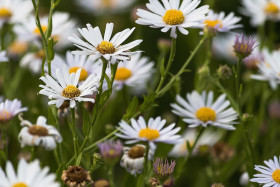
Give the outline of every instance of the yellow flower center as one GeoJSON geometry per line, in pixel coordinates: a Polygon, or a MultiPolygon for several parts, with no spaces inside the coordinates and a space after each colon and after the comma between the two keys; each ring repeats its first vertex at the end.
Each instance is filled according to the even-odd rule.
{"type": "Polygon", "coordinates": [[[7,8],[3,7],[1,8],[0,9],[0,18],[10,18],[12,16],[12,12],[7,8]]]}
{"type": "MultiPolygon", "coordinates": [[[[35,34],[41,36],[41,35],[40,31],[38,27],[36,27],[33,32],[35,34]]],[[[47,26],[46,25],[42,25],[41,27],[44,34],[46,32],[47,28],[47,26]]]]}
{"type": "Polygon", "coordinates": [[[114,6],[112,5],[115,5],[115,1],[113,0],[102,0],[101,3],[101,7],[108,8],[113,8],[114,6]]]}
{"type": "Polygon", "coordinates": [[[129,158],[135,159],[144,157],[145,152],[145,148],[141,146],[137,145],[132,147],[131,147],[129,151],[128,150],[128,154],[129,158]]]}
{"type": "Polygon", "coordinates": [[[199,109],[199,111],[198,109],[196,113],[196,117],[200,120],[204,122],[211,121],[215,121],[216,119],[216,112],[212,109],[207,107],[203,107],[199,109]]]}
{"type": "Polygon", "coordinates": [[[116,72],[115,79],[119,81],[123,81],[126,80],[132,76],[132,74],[131,70],[128,69],[124,67],[120,67],[122,68],[118,68],[116,72]]]}
{"type": "Polygon", "coordinates": [[[218,24],[220,29],[223,25],[222,26],[222,21],[218,20],[206,20],[204,21],[205,27],[215,28],[218,24]]]}
{"type": "Polygon", "coordinates": [[[276,4],[272,2],[268,2],[266,6],[265,7],[265,12],[268,14],[276,14],[280,12],[279,8],[276,4]]]}
{"type": "Polygon", "coordinates": [[[8,51],[13,54],[20,54],[18,55],[25,53],[28,47],[28,44],[25,42],[16,41],[12,43],[9,47],[8,51]]]}
{"type": "Polygon", "coordinates": [[[2,110],[4,111],[0,111],[0,123],[3,122],[5,122],[9,120],[12,116],[7,110],[2,110]]]}
{"type": "Polygon", "coordinates": [[[28,131],[31,135],[38,136],[46,136],[48,135],[48,131],[45,127],[36,125],[32,125],[34,126],[29,127],[28,131]]]}
{"type": "Polygon", "coordinates": [[[172,10],[167,10],[164,16],[163,15],[163,20],[166,24],[171,25],[178,25],[184,22],[185,18],[182,11],[174,9],[170,9],[172,10]]]}
{"type": "Polygon", "coordinates": [[[26,183],[20,182],[15,184],[11,187],[28,187],[28,185],[24,184],[26,183]]]}
{"type": "Polygon", "coordinates": [[[276,169],[273,173],[272,176],[273,180],[279,184],[280,184],[280,169],[276,169]]]}
{"type": "Polygon", "coordinates": [[[141,138],[145,138],[149,140],[152,140],[157,139],[160,135],[158,131],[158,130],[147,128],[143,129],[141,129],[139,133],[139,137],[141,138]]]}
{"type": "MultiPolygon", "coordinates": [[[[86,78],[88,77],[88,73],[87,72],[83,67],[80,74],[79,81],[83,81],[87,79],[86,78]]],[[[78,69],[82,68],[81,67],[73,67],[69,69],[69,74],[74,73],[76,73],[78,69]]]]}
{"type": "Polygon", "coordinates": [[[249,46],[245,44],[241,44],[240,49],[241,52],[244,53],[245,53],[248,47],[249,46]]]}
{"type": "Polygon", "coordinates": [[[116,50],[114,46],[111,42],[106,41],[102,41],[97,47],[96,49],[101,53],[104,54],[113,54],[116,50]]]}
{"type": "Polygon", "coordinates": [[[64,90],[63,89],[62,96],[70,99],[80,96],[81,92],[78,88],[72,85],[68,85],[64,90]]]}

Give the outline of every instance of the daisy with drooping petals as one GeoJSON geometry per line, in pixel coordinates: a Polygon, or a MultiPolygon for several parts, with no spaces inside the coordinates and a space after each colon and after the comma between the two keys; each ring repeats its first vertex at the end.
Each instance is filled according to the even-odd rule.
{"type": "Polygon", "coordinates": [[[120,128],[121,133],[116,133],[116,136],[129,140],[125,143],[130,144],[135,143],[141,141],[147,141],[152,149],[155,150],[156,146],[155,144],[156,142],[160,142],[170,144],[177,144],[182,142],[181,136],[180,135],[176,135],[176,133],[180,131],[181,127],[173,128],[175,127],[175,123],[172,124],[165,128],[163,128],[166,122],[166,120],[162,120],[161,117],[154,118],[150,118],[147,125],[143,117],[138,117],[140,118],[136,121],[135,119],[131,119],[131,122],[132,126],[128,125],[125,121],[121,121],[119,124],[121,128],[121,130],[120,128]]]}
{"type": "Polygon", "coordinates": [[[21,101],[15,99],[13,100],[7,100],[0,102],[0,124],[8,121],[14,117],[16,115],[21,112],[26,111],[27,111],[27,107],[22,107],[21,101]]]}
{"type": "Polygon", "coordinates": [[[115,85],[117,90],[120,90],[124,85],[130,87],[134,93],[138,93],[139,94],[143,92],[147,86],[148,80],[152,77],[154,69],[153,71],[154,62],[150,62],[148,58],[146,57],[142,57],[142,59],[140,54],[136,54],[132,56],[131,61],[127,62],[122,62],[120,63],[116,72],[114,84],[115,85]]]}
{"type": "Polygon", "coordinates": [[[31,1],[27,0],[1,0],[0,3],[0,29],[4,23],[17,23],[21,21],[30,15],[33,9],[33,7],[31,1]]]}
{"type": "Polygon", "coordinates": [[[210,10],[205,20],[203,20],[203,24],[204,24],[202,28],[204,28],[205,31],[210,31],[215,33],[218,32],[227,32],[233,29],[242,27],[242,25],[240,24],[236,24],[242,19],[239,17],[234,16],[234,13],[232,12],[226,16],[224,12],[219,13],[215,13],[211,10],[210,10]]]}
{"type": "Polygon", "coordinates": [[[92,55],[98,58],[102,57],[114,64],[118,61],[125,61],[125,60],[129,61],[132,55],[140,51],[131,52],[129,50],[135,47],[140,44],[143,40],[136,40],[127,44],[121,45],[127,38],[131,35],[135,28],[130,29],[126,29],[114,35],[115,36],[111,39],[112,34],[114,25],[113,23],[107,23],[105,33],[103,38],[101,33],[99,27],[92,28],[91,24],[87,24],[87,28],[78,29],[81,35],[85,38],[86,42],[82,40],[78,37],[74,35],[74,37],[68,37],[77,47],[81,49],[81,51],[73,51],[72,54],[85,55],[92,55]]]}
{"type": "Polygon", "coordinates": [[[17,172],[16,171],[13,167],[11,162],[9,160],[6,164],[6,175],[4,171],[0,166],[0,187],[39,187],[37,186],[44,187],[57,187],[61,186],[55,181],[56,177],[55,174],[48,174],[49,170],[49,167],[45,167],[41,169],[39,160],[36,160],[32,162],[28,163],[23,159],[22,158],[19,162],[17,172]]]}
{"type": "Polygon", "coordinates": [[[95,99],[88,97],[91,95],[95,92],[97,91],[99,84],[99,78],[97,78],[95,74],[91,74],[81,85],[77,87],[82,69],[78,69],[76,73],[71,73],[70,75],[65,66],[62,70],[57,68],[56,72],[56,76],[58,80],[58,81],[54,80],[51,76],[47,75],[44,77],[39,78],[47,85],[40,85],[41,88],[44,88],[38,93],[40,94],[48,96],[51,100],[48,104],[50,105],[55,104],[58,109],[64,102],[65,101],[70,101],[70,108],[74,108],[76,104],[76,101],[80,102],[83,101],[95,103],[95,99]]]}
{"type": "Polygon", "coordinates": [[[149,25],[153,28],[162,28],[161,31],[164,32],[168,32],[171,28],[171,38],[177,38],[176,30],[177,28],[183,34],[187,35],[189,32],[185,28],[203,27],[203,20],[205,20],[207,14],[209,10],[208,11],[209,6],[206,5],[199,8],[197,8],[201,1],[199,0],[185,0],[180,4],[180,0],[161,0],[163,5],[157,0],[149,0],[146,6],[150,11],[139,9],[137,10],[137,14],[140,18],[135,22],[141,25],[149,25]]]}
{"type": "Polygon", "coordinates": [[[254,79],[264,81],[268,81],[272,89],[277,89],[277,85],[280,84],[280,65],[279,67],[280,61],[280,51],[275,51],[271,53],[266,49],[262,51],[262,53],[264,60],[257,64],[260,74],[258,75],[251,75],[251,78],[254,79]]]}
{"type": "Polygon", "coordinates": [[[261,184],[262,184],[266,187],[279,187],[280,185],[280,170],[279,159],[275,156],[274,155],[274,160],[271,159],[267,161],[265,161],[263,162],[267,165],[265,166],[259,165],[255,165],[255,170],[256,170],[262,174],[255,174],[254,177],[249,181],[254,182],[261,184]]]}
{"type": "Polygon", "coordinates": [[[238,113],[230,107],[230,102],[226,99],[226,95],[222,94],[214,103],[213,98],[214,96],[212,91],[207,94],[205,91],[201,94],[196,91],[194,91],[186,96],[187,100],[183,99],[181,96],[177,95],[176,100],[178,104],[173,103],[171,106],[173,108],[172,112],[178,116],[183,117],[183,121],[189,124],[189,127],[196,127],[200,126],[206,127],[209,125],[219,127],[228,130],[235,130],[234,124],[236,124],[235,120],[238,118],[238,113]]]}
{"type": "Polygon", "coordinates": [[[263,25],[266,20],[280,21],[280,1],[278,0],[242,0],[242,4],[243,6],[241,9],[241,13],[247,16],[251,17],[251,25],[256,26],[263,25]]]}
{"type": "Polygon", "coordinates": [[[44,116],[39,116],[37,120],[36,124],[33,125],[32,123],[26,120],[21,121],[21,126],[23,126],[18,136],[20,142],[22,147],[26,145],[33,146],[41,146],[45,148],[47,150],[52,150],[56,148],[56,142],[60,143],[62,140],[62,138],[60,134],[54,126],[46,124],[47,120],[44,116]]]}

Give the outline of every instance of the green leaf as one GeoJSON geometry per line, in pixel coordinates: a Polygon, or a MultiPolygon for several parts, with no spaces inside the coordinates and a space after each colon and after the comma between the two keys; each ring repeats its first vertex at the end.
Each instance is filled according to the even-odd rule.
{"type": "Polygon", "coordinates": [[[79,166],[80,165],[83,153],[84,152],[81,152],[78,157],[76,161],[76,166],[79,166]]]}
{"type": "Polygon", "coordinates": [[[54,58],[54,54],[55,56],[53,47],[54,46],[54,42],[53,38],[49,38],[48,41],[48,49],[49,59],[48,60],[52,61],[54,58]]]}
{"type": "Polygon", "coordinates": [[[105,72],[105,79],[107,83],[108,87],[108,90],[111,90],[112,88],[111,81],[107,74],[105,72]]]}
{"type": "Polygon", "coordinates": [[[129,104],[126,111],[126,116],[125,114],[124,119],[127,119],[131,117],[129,116],[131,116],[137,111],[138,105],[139,101],[138,103],[138,99],[135,95],[134,97],[130,103],[129,104]]]}
{"type": "Polygon", "coordinates": [[[60,175],[61,176],[64,169],[66,169],[66,162],[65,162],[60,165],[59,166],[57,170],[56,171],[56,175],[58,178],[59,179],[60,179],[60,175]]]}

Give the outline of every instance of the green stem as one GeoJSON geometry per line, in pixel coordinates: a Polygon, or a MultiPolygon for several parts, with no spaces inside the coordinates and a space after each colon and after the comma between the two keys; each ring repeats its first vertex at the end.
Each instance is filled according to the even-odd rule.
{"type": "Polygon", "coordinates": [[[168,63],[165,71],[161,78],[160,82],[156,90],[156,93],[158,93],[162,87],[163,84],[169,72],[170,68],[175,56],[176,52],[176,39],[173,38],[172,41],[172,45],[170,54],[168,63]]]}
{"type": "Polygon", "coordinates": [[[149,162],[148,158],[149,152],[149,145],[147,142],[146,146],[144,160],[144,164],[143,171],[142,175],[139,176],[137,183],[137,187],[144,187],[146,183],[146,180],[148,180],[149,166],[149,162]]]}
{"type": "Polygon", "coordinates": [[[75,156],[75,162],[76,162],[78,155],[77,140],[77,138],[75,126],[76,125],[75,122],[75,108],[71,108],[71,112],[72,122],[69,122],[69,125],[72,133],[73,139],[74,150],[75,156]]]}
{"type": "Polygon", "coordinates": [[[114,179],[113,175],[114,177],[113,173],[114,165],[111,165],[109,166],[108,175],[110,186],[111,187],[115,187],[114,179]]]}
{"type": "Polygon", "coordinates": [[[238,110],[239,115],[241,115],[241,111],[240,100],[240,77],[241,63],[242,59],[240,58],[238,58],[237,67],[237,71],[235,76],[236,80],[235,82],[236,84],[235,83],[236,91],[236,98],[238,110]]]}

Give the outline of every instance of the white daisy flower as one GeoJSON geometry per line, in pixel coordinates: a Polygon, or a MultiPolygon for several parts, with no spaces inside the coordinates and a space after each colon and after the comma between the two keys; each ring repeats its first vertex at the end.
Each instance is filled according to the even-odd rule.
{"type": "Polygon", "coordinates": [[[24,68],[28,68],[32,73],[36,74],[40,74],[42,70],[42,62],[44,55],[45,57],[45,52],[42,50],[40,50],[36,52],[30,52],[25,54],[20,61],[20,66],[24,68]]]}
{"type": "Polygon", "coordinates": [[[204,25],[200,28],[204,28],[207,32],[207,30],[213,31],[214,33],[219,32],[228,32],[233,29],[242,27],[242,25],[240,24],[236,24],[242,19],[239,17],[234,16],[234,13],[232,12],[226,16],[224,12],[216,13],[215,14],[213,10],[210,10],[207,15],[206,19],[203,21],[204,25]]]}
{"type": "MultiPolygon", "coordinates": [[[[52,37],[56,43],[55,46],[56,49],[61,49],[71,45],[71,43],[68,39],[68,37],[72,35],[71,34],[75,32],[77,24],[74,20],[70,19],[70,15],[67,13],[57,12],[53,14],[53,16],[52,37]]],[[[23,24],[15,26],[15,31],[18,37],[22,40],[26,41],[33,42],[37,45],[41,45],[40,37],[41,39],[41,34],[39,29],[36,24],[34,16],[30,16],[28,20],[25,20],[23,24]]],[[[48,16],[43,16],[45,17],[40,18],[41,25],[43,32],[47,32],[46,31],[48,27],[48,16]]]]}
{"type": "Polygon", "coordinates": [[[207,94],[204,90],[201,95],[196,91],[194,91],[190,94],[186,95],[187,100],[183,99],[181,96],[177,95],[176,100],[178,104],[173,103],[171,106],[173,108],[172,112],[178,116],[183,117],[183,121],[189,124],[189,127],[196,127],[200,126],[206,127],[209,125],[218,127],[229,130],[235,130],[234,124],[236,124],[235,120],[238,118],[238,113],[230,107],[230,102],[226,99],[226,95],[222,94],[214,103],[213,100],[213,93],[212,91],[207,94]]]}
{"type": "Polygon", "coordinates": [[[21,56],[28,50],[29,45],[27,41],[24,41],[22,40],[17,39],[11,43],[7,49],[7,54],[9,58],[12,58],[16,60],[17,62],[21,56]]]}
{"type": "Polygon", "coordinates": [[[6,51],[0,51],[0,62],[7,62],[9,60],[6,56],[6,51]]]}
{"type": "Polygon", "coordinates": [[[140,118],[136,121],[135,119],[131,119],[131,122],[132,126],[128,125],[125,121],[121,121],[119,124],[121,128],[120,129],[121,133],[116,133],[116,136],[121,137],[119,138],[127,139],[126,143],[128,144],[132,144],[140,141],[149,142],[150,147],[151,147],[154,151],[156,147],[155,143],[160,142],[170,144],[177,144],[182,142],[181,136],[180,135],[176,135],[176,133],[180,131],[181,127],[173,128],[175,127],[175,123],[172,124],[165,128],[163,128],[166,122],[166,120],[162,120],[161,117],[154,118],[150,118],[147,125],[143,117],[138,117],[140,118]]]}
{"type": "Polygon", "coordinates": [[[154,62],[148,61],[150,60],[146,57],[142,57],[142,59],[140,54],[136,54],[132,56],[131,61],[127,62],[123,62],[119,63],[118,70],[117,68],[114,84],[115,85],[117,90],[121,90],[124,85],[130,87],[134,93],[138,93],[138,94],[144,91],[145,91],[148,82],[152,76],[154,71],[153,66],[154,68],[154,62]]]}
{"type": "Polygon", "coordinates": [[[276,90],[279,83],[280,85],[280,51],[275,51],[272,53],[268,53],[270,52],[266,49],[262,51],[262,52],[264,59],[264,61],[263,61],[258,64],[257,64],[260,74],[258,75],[251,75],[252,80],[253,79],[265,81],[268,81],[272,89],[276,90]]]}
{"type": "Polygon", "coordinates": [[[117,13],[130,10],[127,8],[135,2],[135,0],[128,0],[130,1],[124,0],[76,0],[75,2],[82,7],[82,11],[86,10],[87,11],[90,13],[97,15],[104,14],[108,15],[108,13],[117,13]]]}
{"type": "MultiPolygon", "coordinates": [[[[142,173],[144,165],[145,157],[145,152],[146,146],[145,146],[141,144],[136,144],[135,146],[131,147],[124,147],[123,150],[123,157],[121,158],[120,165],[126,169],[127,171],[133,175],[139,174],[142,173]]],[[[150,149],[149,150],[148,160],[152,160],[154,155],[154,150],[150,149]]]]}
{"type": "Polygon", "coordinates": [[[6,175],[4,171],[0,166],[0,186],[3,187],[38,187],[36,186],[45,187],[58,187],[61,185],[55,181],[56,177],[55,174],[48,174],[49,170],[49,167],[45,167],[41,170],[40,165],[39,159],[32,162],[28,163],[23,159],[22,158],[19,162],[17,172],[16,171],[13,167],[11,162],[9,160],[6,164],[6,175]]]}
{"type": "Polygon", "coordinates": [[[12,23],[12,24],[20,22],[24,19],[28,17],[31,13],[33,9],[33,5],[32,5],[31,1],[27,0],[1,0],[0,3],[0,29],[4,23],[12,23]]]}
{"type": "Polygon", "coordinates": [[[242,4],[243,6],[241,9],[241,13],[247,16],[251,17],[251,23],[254,27],[255,26],[263,25],[266,20],[280,21],[280,1],[278,0],[242,0],[242,4]]]}
{"type": "Polygon", "coordinates": [[[225,35],[219,35],[213,38],[212,46],[213,54],[219,58],[230,61],[230,62],[234,62],[236,61],[236,57],[233,46],[234,43],[236,38],[236,35],[232,33],[229,33],[225,35]]]}
{"type": "Polygon", "coordinates": [[[265,161],[263,162],[267,165],[265,166],[259,165],[255,165],[255,168],[253,168],[262,174],[255,174],[254,177],[256,178],[253,178],[249,181],[254,182],[265,185],[263,186],[266,187],[279,187],[280,185],[280,170],[279,159],[275,156],[274,155],[274,160],[271,159],[267,161],[265,161]]]}
{"type": "Polygon", "coordinates": [[[190,28],[199,27],[203,26],[203,20],[205,20],[207,14],[209,10],[208,11],[209,6],[206,5],[199,8],[197,8],[201,1],[199,0],[185,0],[180,4],[180,0],[161,0],[163,5],[157,0],[149,0],[149,3],[145,4],[150,11],[139,9],[137,10],[137,14],[140,18],[135,22],[142,25],[149,25],[153,28],[162,28],[161,31],[164,32],[168,32],[171,28],[171,38],[177,38],[176,30],[177,28],[183,34],[187,35],[189,32],[184,28],[190,28]]]}
{"type": "MultiPolygon", "coordinates": [[[[191,145],[189,146],[193,146],[194,143],[198,134],[197,135],[197,131],[194,129],[187,129],[182,136],[182,137],[184,141],[183,143],[175,145],[171,151],[170,150],[169,156],[176,157],[186,157],[188,154],[187,146],[187,142],[191,145]]],[[[200,152],[200,147],[211,147],[219,141],[222,136],[222,133],[215,131],[209,130],[207,129],[201,136],[196,144],[196,146],[193,151],[192,154],[195,155],[200,152]]]]}
{"type": "Polygon", "coordinates": [[[17,100],[19,99],[10,100],[6,99],[8,100],[2,101],[0,103],[0,124],[8,121],[21,112],[27,111],[27,107],[22,107],[21,101],[17,100]]]}
{"type": "Polygon", "coordinates": [[[44,88],[38,93],[40,94],[48,96],[50,100],[48,104],[50,105],[55,104],[58,109],[64,102],[65,101],[70,101],[70,108],[74,108],[76,104],[76,101],[80,102],[83,101],[90,102],[94,103],[96,101],[94,99],[89,97],[91,95],[95,92],[97,91],[99,84],[99,78],[97,78],[95,74],[91,74],[81,85],[77,87],[82,69],[77,70],[77,71],[78,72],[69,74],[66,67],[65,66],[62,70],[57,68],[56,72],[56,76],[58,80],[58,81],[54,80],[51,76],[47,75],[44,77],[39,78],[47,85],[40,85],[41,88],[44,88]]]}
{"type": "Polygon", "coordinates": [[[60,143],[62,140],[62,138],[60,134],[54,126],[46,124],[47,120],[44,116],[39,116],[37,120],[36,124],[33,125],[32,123],[26,120],[21,121],[21,126],[23,126],[18,136],[20,142],[22,147],[27,146],[25,145],[32,146],[41,146],[45,148],[47,150],[52,150],[56,148],[56,142],[60,143]]]}
{"type": "Polygon", "coordinates": [[[112,34],[114,25],[113,23],[107,23],[105,33],[103,38],[100,31],[99,27],[92,28],[91,24],[87,24],[87,28],[78,29],[81,35],[85,38],[86,42],[85,42],[75,35],[69,38],[77,47],[81,49],[81,51],[73,51],[72,54],[85,55],[92,55],[98,58],[104,57],[108,61],[114,64],[115,62],[120,61],[130,60],[132,55],[140,51],[132,52],[128,51],[140,44],[143,40],[136,40],[124,45],[120,45],[131,35],[135,28],[130,29],[126,29],[123,31],[118,33],[111,39],[112,34]]]}

